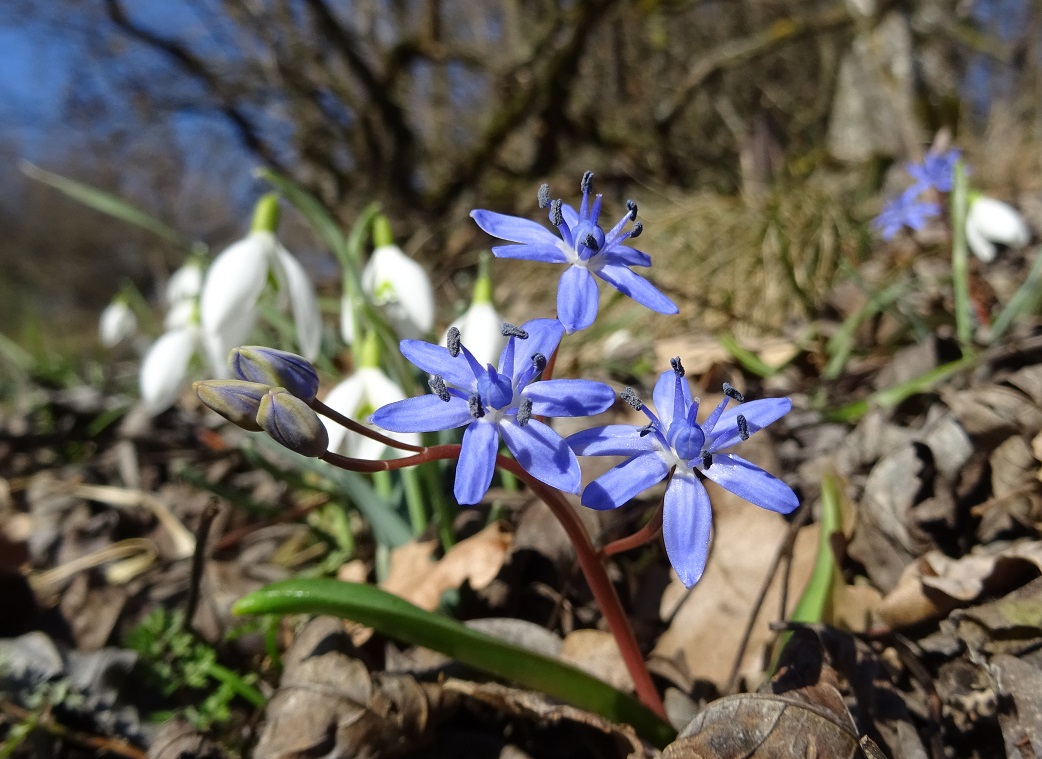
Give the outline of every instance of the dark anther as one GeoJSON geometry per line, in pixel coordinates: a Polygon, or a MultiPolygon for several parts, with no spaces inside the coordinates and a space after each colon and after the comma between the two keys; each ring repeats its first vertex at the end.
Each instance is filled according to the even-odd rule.
{"type": "Polygon", "coordinates": [[[636,411],[640,411],[643,407],[643,403],[640,398],[636,395],[632,389],[628,387],[620,395],[621,399],[632,407],[636,411]]]}
{"type": "Polygon", "coordinates": [[[703,451],[701,454],[702,469],[708,469],[712,466],[713,460],[712,454],[707,451],[703,451]]]}
{"type": "Polygon", "coordinates": [[[532,363],[537,373],[542,372],[546,368],[547,360],[545,356],[541,353],[537,353],[532,355],[532,363]]]}
{"type": "Polygon", "coordinates": [[[675,374],[679,377],[685,377],[685,370],[683,366],[679,357],[675,357],[670,359],[670,363],[673,370],[675,374]]]}
{"type": "Polygon", "coordinates": [[[530,421],[532,410],[532,400],[525,398],[520,402],[517,414],[517,421],[520,426],[524,426],[530,421]]]}
{"type": "Polygon", "coordinates": [[[744,441],[750,437],[747,420],[743,415],[739,414],[737,417],[737,424],[740,438],[744,441]]]}
{"type": "Polygon", "coordinates": [[[598,250],[598,244],[596,239],[591,232],[591,234],[588,234],[584,242],[587,248],[594,250],[598,250]]]}
{"type": "Polygon", "coordinates": [[[450,327],[447,334],[446,344],[451,356],[453,357],[457,357],[461,350],[461,335],[459,329],[455,327],[450,327]]]}
{"type": "Polygon", "coordinates": [[[636,219],[638,208],[636,202],[632,200],[627,200],[626,205],[629,211],[630,220],[632,221],[636,219]]]}
{"type": "Polygon", "coordinates": [[[527,332],[521,328],[509,323],[503,322],[501,331],[503,336],[508,337],[514,337],[522,339],[527,339],[529,336],[527,332]]]}
{"type": "Polygon", "coordinates": [[[439,375],[433,375],[428,379],[428,384],[432,392],[442,401],[447,402],[451,399],[444,378],[439,375]]]}
{"type": "Polygon", "coordinates": [[[583,175],[581,182],[581,190],[584,194],[590,191],[593,175],[593,171],[586,171],[583,175]]]}
{"type": "Polygon", "coordinates": [[[477,418],[482,418],[485,414],[484,408],[480,396],[476,393],[472,393],[468,399],[469,412],[472,417],[477,418]]]}
{"type": "Polygon", "coordinates": [[[544,183],[539,187],[537,195],[538,203],[538,207],[541,209],[547,208],[550,203],[550,189],[548,184],[544,183]]]}
{"type": "Polygon", "coordinates": [[[643,230],[643,224],[639,221],[637,221],[632,229],[630,234],[630,238],[636,238],[640,236],[643,230]]]}
{"type": "Polygon", "coordinates": [[[655,424],[652,422],[639,429],[639,436],[643,437],[649,434],[655,430],[655,424]]]}
{"type": "Polygon", "coordinates": [[[728,383],[723,383],[723,391],[726,396],[739,403],[743,403],[745,399],[741,393],[728,383]]]}
{"type": "Polygon", "coordinates": [[[562,200],[560,199],[556,199],[550,202],[550,221],[555,227],[559,227],[563,223],[562,200]]]}

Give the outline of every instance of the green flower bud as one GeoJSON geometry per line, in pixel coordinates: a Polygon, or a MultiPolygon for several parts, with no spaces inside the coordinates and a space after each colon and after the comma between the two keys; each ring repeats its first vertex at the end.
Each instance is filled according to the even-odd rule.
{"type": "Polygon", "coordinates": [[[268,435],[284,446],[304,456],[317,457],[325,453],[328,447],[328,432],[318,416],[307,403],[281,387],[270,388],[261,400],[257,417],[257,421],[268,435]]]}
{"type": "Polygon", "coordinates": [[[309,403],[315,399],[319,386],[319,379],[315,370],[311,363],[301,356],[288,352],[261,346],[243,346],[232,350],[230,360],[232,371],[240,379],[286,389],[293,395],[309,403]]]}
{"type": "Polygon", "coordinates": [[[257,420],[257,416],[262,399],[270,388],[267,384],[231,379],[195,381],[193,389],[204,404],[226,419],[244,429],[251,431],[262,431],[261,427],[257,420]]]}

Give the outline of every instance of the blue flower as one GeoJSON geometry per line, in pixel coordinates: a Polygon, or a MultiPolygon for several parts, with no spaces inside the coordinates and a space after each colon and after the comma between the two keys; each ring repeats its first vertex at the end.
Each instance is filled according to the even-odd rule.
{"type": "Polygon", "coordinates": [[[652,393],[658,416],[628,389],[621,397],[646,415],[650,423],[644,427],[616,424],[586,430],[570,436],[566,441],[578,455],[613,455],[630,457],[588,485],[581,496],[583,505],[600,510],[617,508],[672,473],[664,498],[663,532],[668,558],[687,588],[695,584],[702,576],[708,553],[712,519],[710,500],[698,473],[740,497],[760,507],[785,514],[798,507],[797,497],[788,485],[740,457],[722,452],[791,411],[791,401],[783,397],[746,402],[736,390],[725,384],[725,398],[702,424],[696,422],[699,400],[693,399],[679,359],[672,359],[673,370],[661,374],[652,393]],[[743,405],[728,410],[727,406],[732,399],[743,405]]]}
{"type": "Polygon", "coordinates": [[[631,270],[632,266],[650,267],[650,258],[647,254],[623,244],[625,240],[639,236],[643,227],[636,219],[637,205],[629,200],[627,213],[606,233],[599,224],[602,198],[599,194],[590,199],[592,172],[585,172],[581,183],[582,199],[579,211],[557,199],[550,201],[549,185],[541,185],[539,192],[540,208],[549,207],[549,220],[559,231],[560,237],[534,221],[484,210],[473,210],[471,216],[481,229],[493,236],[517,244],[494,246],[491,251],[498,257],[569,264],[560,280],[557,298],[558,317],[570,334],[592,325],[598,310],[598,287],[592,275],[596,275],[616,289],[654,311],[664,314],[678,314],[677,306],[648,281],[631,270]]]}
{"type": "Polygon", "coordinates": [[[920,164],[912,163],[906,165],[906,170],[915,181],[915,185],[920,193],[930,187],[944,193],[952,191],[954,167],[961,157],[961,150],[951,149],[938,154],[928,154],[920,164]]]}
{"type": "Polygon", "coordinates": [[[872,226],[880,231],[882,238],[889,241],[899,233],[904,226],[916,230],[920,230],[926,225],[927,220],[940,214],[940,207],[937,203],[918,200],[918,195],[924,189],[916,184],[907,189],[898,197],[885,204],[881,212],[872,222],[872,226]]]}
{"type": "Polygon", "coordinates": [[[457,328],[449,329],[448,348],[416,340],[402,340],[401,351],[408,360],[430,375],[431,395],[401,400],[378,409],[371,418],[373,423],[392,432],[427,432],[466,426],[453,492],[459,504],[474,504],[482,499],[492,480],[501,436],[520,465],[536,478],[557,489],[578,493],[582,482],[577,457],[558,434],[533,416],[586,416],[602,412],[614,403],[614,391],[602,383],[578,379],[557,379],[535,382],[564,334],[564,327],[556,319],[535,319],[519,328],[504,324],[504,333],[509,339],[496,368],[489,364],[483,367],[461,342],[457,328]]]}

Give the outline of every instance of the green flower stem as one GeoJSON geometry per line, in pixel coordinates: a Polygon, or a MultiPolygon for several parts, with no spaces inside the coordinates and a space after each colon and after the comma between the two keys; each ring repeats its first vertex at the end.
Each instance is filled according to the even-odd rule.
{"type": "MultiPolygon", "coordinates": [[[[633,680],[638,697],[642,703],[663,719],[666,715],[663,704],[654,686],[618,596],[583,525],[570,505],[557,490],[553,489],[531,475],[513,459],[497,454],[497,466],[511,473],[523,481],[546,503],[565,531],[575,549],[580,567],[614,637],[627,668],[633,680]]],[[[435,445],[414,456],[390,460],[376,461],[349,458],[329,452],[319,457],[328,463],[348,470],[372,472],[401,468],[442,459],[458,459],[462,448],[460,444],[435,445]]]]}
{"type": "Polygon", "coordinates": [[[401,475],[408,512],[414,534],[419,535],[428,527],[428,517],[422,490],[420,486],[418,473],[414,468],[401,470],[401,475]]]}

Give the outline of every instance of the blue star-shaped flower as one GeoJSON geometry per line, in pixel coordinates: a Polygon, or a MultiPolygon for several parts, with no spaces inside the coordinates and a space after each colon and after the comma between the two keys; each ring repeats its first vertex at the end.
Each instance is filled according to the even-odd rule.
{"type": "Polygon", "coordinates": [[[725,384],[725,398],[701,425],[696,422],[699,402],[693,399],[679,359],[672,359],[673,370],[661,374],[652,393],[658,416],[627,389],[622,398],[647,416],[650,423],[644,427],[616,424],[586,430],[570,436],[566,441],[578,455],[621,455],[629,458],[589,484],[582,493],[582,504],[598,510],[617,508],[673,472],[665,493],[663,517],[663,537],[670,562],[685,585],[690,588],[701,578],[708,554],[712,519],[711,503],[698,473],[753,504],[786,515],[798,506],[797,496],[785,483],[740,457],[722,452],[791,411],[791,401],[783,397],[746,402],[737,391],[725,384]],[[743,403],[738,408],[726,409],[731,399],[743,403]]]}
{"type": "Polygon", "coordinates": [[[914,180],[919,192],[929,188],[946,193],[952,191],[954,167],[961,157],[961,150],[952,149],[939,153],[929,153],[920,164],[912,163],[906,165],[906,170],[914,180]]]}
{"type": "Polygon", "coordinates": [[[492,480],[500,438],[523,468],[548,486],[578,494],[582,479],[576,456],[559,435],[548,426],[534,419],[533,415],[575,417],[601,413],[614,403],[614,390],[602,383],[579,379],[556,379],[534,382],[564,335],[564,328],[557,319],[535,319],[519,328],[504,324],[504,335],[510,337],[501,355],[498,367],[482,366],[461,342],[457,328],[449,329],[448,348],[416,340],[402,340],[401,353],[416,366],[432,375],[429,384],[433,394],[399,401],[380,408],[370,417],[373,423],[393,432],[426,432],[450,429],[466,425],[454,486],[454,495],[460,504],[475,504],[484,496],[492,480]]]}
{"type": "Polygon", "coordinates": [[[602,198],[599,194],[590,199],[592,172],[585,172],[581,183],[582,199],[579,211],[559,200],[550,200],[548,184],[540,186],[539,203],[541,208],[549,207],[549,220],[559,231],[560,237],[533,221],[485,210],[473,210],[471,216],[481,229],[493,236],[517,244],[494,246],[491,251],[498,257],[523,259],[569,265],[561,277],[557,297],[558,317],[570,334],[592,325],[598,310],[598,287],[592,275],[596,275],[616,289],[654,311],[664,314],[678,314],[677,306],[648,281],[631,270],[632,266],[650,267],[650,256],[622,243],[642,232],[642,223],[636,222],[637,206],[633,201],[627,201],[628,211],[607,233],[599,225],[602,198]]]}
{"type": "Polygon", "coordinates": [[[905,226],[918,231],[922,229],[930,218],[940,215],[940,207],[937,203],[918,200],[918,196],[923,188],[916,184],[904,191],[901,195],[885,204],[881,212],[872,222],[872,226],[879,230],[883,239],[888,241],[895,237],[905,226]]]}

